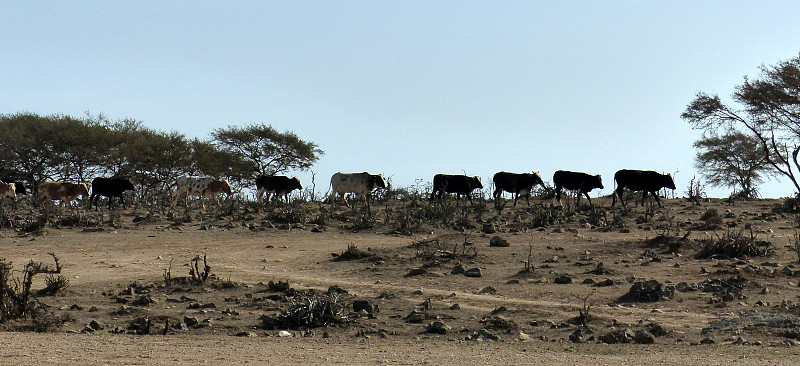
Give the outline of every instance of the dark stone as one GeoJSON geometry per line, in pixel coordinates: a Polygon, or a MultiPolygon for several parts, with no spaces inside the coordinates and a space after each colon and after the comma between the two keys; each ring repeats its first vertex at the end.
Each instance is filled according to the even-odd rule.
{"type": "Polygon", "coordinates": [[[183,323],[184,323],[189,327],[194,327],[198,325],[200,323],[198,319],[185,316],[183,319],[183,323]]]}
{"type": "Polygon", "coordinates": [[[378,305],[374,302],[370,300],[354,300],[353,305],[353,311],[358,312],[361,310],[365,310],[369,315],[380,311],[379,310],[378,305]]]}
{"type": "Polygon", "coordinates": [[[490,240],[490,246],[493,247],[509,247],[510,243],[506,240],[498,236],[493,236],[490,240]]]}
{"type": "Polygon", "coordinates": [[[582,343],[586,341],[587,339],[587,335],[590,335],[592,332],[583,328],[580,328],[575,331],[569,336],[569,340],[574,343],[582,343]]]}
{"type": "Polygon", "coordinates": [[[599,338],[602,342],[610,344],[625,343],[630,343],[633,339],[635,335],[631,330],[626,328],[626,329],[617,330],[604,335],[599,338]]]}
{"type": "Polygon", "coordinates": [[[462,274],[467,270],[466,266],[462,264],[458,264],[452,269],[451,274],[462,274]]]}
{"type": "Polygon", "coordinates": [[[87,326],[93,330],[101,330],[105,327],[96,320],[92,320],[87,326]]]}
{"type": "Polygon", "coordinates": [[[554,279],[554,283],[559,284],[569,284],[573,282],[573,278],[566,274],[562,274],[554,279]]]}
{"type": "Polygon", "coordinates": [[[452,329],[443,322],[438,320],[433,322],[427,326],[426,331],[429,333],[442,334],[446,334],[452,329]]]}
{"type": "Polygon", "coordinates": [[[635,333],[633,339],[634,343],[639,344],[651,344],[655,343],[655,336],[646,330],[640,330],[636,332],[635,333]]]}
{"type": "Polygon", "coordinates": [[[424,274],[427,271],[423,268],[419,267],[411,269],[408,273],[407,273],[403,276],[406,277],[410,277],[424,274]]]}
{"type": "Polygon", "coordinates": [[[476,267],[465,271],[463,274],[468,277],[482,277],[482,273],[481,269],[476,267]]]}
{"type": "Polygon", "coordinates": [[[620,301],[638,302],[652,302],[671,299],[674,296],[675,286],[666,286],[655,280],[650,280],[648,281],[639,281],[634,283],[631,287],[628,293],[619,298],[620,301]]]}

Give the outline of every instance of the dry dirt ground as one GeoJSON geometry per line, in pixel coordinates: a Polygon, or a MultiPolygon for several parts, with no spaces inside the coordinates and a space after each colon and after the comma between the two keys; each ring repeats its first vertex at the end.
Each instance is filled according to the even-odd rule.
{"type": "MultiPolygon", "coordinates": [[[[738,201],[734,206],[715,199],[697,206],[680,199],[665,200],[665,207],[611,208],[607,199],[599,198],[594,210],[551,209],[548,200],[496,211],[490,201],[469,206],[462,221],[437,219],[408,227],[398,214],[414,205],[395,202],[374,204],[369,224],[363,224],[365,208],[310,204],[221,213],[215,206],[162,216],[139,208],[119,210],[111,223],[108,212],[59,211],[47,227],[28,232],[19,228],[26,214],[17,212],[17,225],[0,229],[0,255],[20,270],[29,260],[52,264],[51,252],[58,257],[70,285],[53,296],[37,297],[55,315],[69,321],[46,333],[32,332],[29,320],[0,323],[0,364],[256,364],[271,360],[309,364],[455,364],[483,362],[489,364],[692,364],[717,365],[757,363],[783,365],[798,362],[800,329],[800,268],[793,235],[799,223],[796,214],[786,213],[783,200],[738,201]],[[342,307],[340,323],[309,327],[269,327],[269,321],[296,305],[328,293],[342,307]],[[695,258],[705,239],[719,239],[728,233],[771,243],[769,256],[695,258]],[[626,329],[633,333],[652,333],[653,344],[607,344],[599,339],[626,329]],[[622,298],[636,282],[657,280],[660,290],[651,301],[622,298]],[[206,254],[211,276],[201,285],[188,280],[190,262],[206,254]],[[466,270],[480,268],[480,278],[452,273],[459,264],[466,270]],[[506,247],[489,246],[494,235],[509,241],[506,247]],[[370,310],[354,311],[353,302],[366,300],[370,310]],[[343,254],[362,254],[364,258],[334,260],[343,254]],[[587,308],[589,316],[584,325],[576,318],[587,308]],[[268,285],[288,281],[289,290],[268,285]],[[702,218],[713,207],[719,216],[702,218]],[[59,216],[75,218],[68,226],[59,216]]],[[[44,288],[44,274],[35,278],[33,289],[44,288]]]]}

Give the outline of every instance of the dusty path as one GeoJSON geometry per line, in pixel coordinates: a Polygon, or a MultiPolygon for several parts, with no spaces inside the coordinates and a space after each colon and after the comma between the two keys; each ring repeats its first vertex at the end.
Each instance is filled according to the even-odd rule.
{"type": "Polygon", "coordinates": [[[527,343],[456,342],[435,340],[418,341],[412,340],[360,339],[334,340],[288,338],[234,338],[171,336],[141,336],[16,333],[0,333],[0,365],[15,365],[187,365],[210,364],[219,365],[306,364],[389,365],[466,365],[470,364],[537,365],[682,365],[787,365],[795,363],[799,353],[780,349],[754,354],[747,348],[714,347],[624,346],[583,345],[575,347],[567,344],[542,345],[527,343]]]}

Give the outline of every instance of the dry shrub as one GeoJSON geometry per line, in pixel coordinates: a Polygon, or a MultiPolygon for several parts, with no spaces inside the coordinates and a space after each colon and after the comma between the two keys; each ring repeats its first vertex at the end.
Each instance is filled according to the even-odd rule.
{"type": "Polygon", "coordinates": [[[707,229],[715,229],[720,228],[723,223],[723,217],[716,208],[708,208],[700,218],[704,223],[704,227],[707,229]]]}
{"type": "Polygon", "coordinates": [[[69,286],[69,280],[65,276],[61,275],[48,274],[45,278],[45,283],[46,287],[36,292],[38,296],[53,296],[65,288],[69,286]]]}
{"type": "Polygon", "coordinates": [[[358,248],[354,243],[350,243],[345,251],[340,254],[334,253],[330,253],[334,257],[332,261],[342,261],[357,260],[371,257],[375,256],[373,254],[368,252],[370,250],[365,251],[358,248]]]}
{"type": "Polygon", "coordinates": [[[55,264],[55,268],[45,265],[41,262],[37,263],[32,260],[23,268],[21,278],[16,278],[12,275],[13,267],[11,262],[5,260],[4,258],[0,258],[0,322],[4,322],[9,320],[24,319],[34,314],[43,307],[35,297],[32,288],[33,278],[39,274],[57,274],[61,272],[61,266],[57,257],[52,253],[48,253],[53,257],[55,264]]]}
{"type": "Polygon", "coordinates": [[[348,321],[346,311],[347,307],[340,301],[341,294],[336,291],[330,291],[327,293],[316,293],[312,292],[304,293],[299,293],[288,298],[288,307],[278,314],[268,315],[264,315],[260,318],[261,322],[261,328],[269,330],[284,329],[296,330],[313,328],[325,326],[332,324],[343,323],[348,321]]]}
{"type": "Polygon", "coordinates": [[[752,257],[765,257],[771,255],[774,251],[771,242],[766,241],[756,240],[756,236],[751,230],[749,235],[745,235],[744,231],[733,232],[729,230],[723,234],[704,238],[701,242],[701,246],[696,255],[696,259],[704,259],[713,257],[722,258],[741,258],[745,256],[752,257]]]}

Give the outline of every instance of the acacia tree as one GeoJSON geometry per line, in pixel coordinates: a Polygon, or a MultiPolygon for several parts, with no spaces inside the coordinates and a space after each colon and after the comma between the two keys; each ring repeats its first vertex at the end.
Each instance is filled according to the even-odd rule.
{"type": "Polygon", "coordinates": [[[245,127],[232,126],[222,129],[215,129],[212,133],[213,138],[221,148],[231,152],[249,165],[245,169],[257,174],[272,175],[294,169],[305,170],[312,166],[324,152],[314,143],[304,141],[291,131],[279,132],[269,125],[261,124],[255,124],[245,127]]]}
{"type": "Polygon", "coordinates": [[[780,62],[773,66],[761,66],[761,73],[758,79],[751,80],[745,76],[743,83],[735,87],[732,99],[742,106],[738,109],[724,104],[717,95],[711,95],[701,92],[697,94],[681,117],[689,122],[694,128],[703,130],[710,135],[719,130],[737,130],[746,133],[754,138],[765,155],[767,163],[774,168],[777,174],[784,176],[792,182],[796,191],[800,194],[800,186],[796,175],[800,168],[798,157],[800,153],[800,56],[780,62]]]}
{"type": "Polygon", "coordinates": [[[768,177],[776,173],[774,167],[767,162],[767,157],[758,140],[737,130],[720,136],[705,136],[694,143],[694,147],[698,149],[695,165],[700,170],[707,182],[713,186],[740,189],[740,194],[746,197],[754,198],[758,196],[756,187],[768,177]]]}

